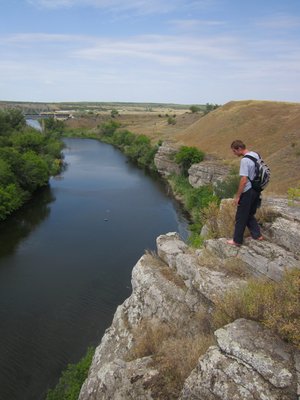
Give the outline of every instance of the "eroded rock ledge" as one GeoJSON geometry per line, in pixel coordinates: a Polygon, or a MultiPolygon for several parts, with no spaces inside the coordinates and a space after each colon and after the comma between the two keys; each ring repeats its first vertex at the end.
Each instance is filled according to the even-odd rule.
{"type": "MultiPolygon", "coordinates": [[[[135,341],[135,331],[144,321],[154,319],[160,323],[167,323],[179,328],[182,334],[190,335],[200,330],[199,321],[196,316],[204,310],[209,313],[213,309],[216,298],[222,297],[227,292],[245,285],[245,279],[228,271],[226,264],[229,258],[239,259],[249,274],[259,275],[274,280],[280,280],[284,269],[292,267],[299,268],[299,249],[287,239],[288,235],[299,235],[299,210],[290,212],[285,206],[281,211],[277,208],[277,217],[268,228],[269,232],[269,240],[262,242],[247,240],[241,248],[234,248],[226,245],[225,239],[207,240],[203,249],[194,251],[184,243],[175,232],[157,237],[157,253],[148,253],[142,256],[133,269],[132,274],[132,294],[123,304],[118,307],[111,326],[106,332],[95,353],[88,377],[81,390],[79,400],[100,400],[159,399],[152,389],[151,381],[161,373],[156,367],[151,356],[132,359],[128,357],[135,341]],[[275,243],[270,241],[275,237],[275,243]]],[[[211,346],[199,360],[198,364],[185,381],[178,399],[186,400],[297,400],[300,395],[300,354],[297,349],[285,343],[278,337],[254,321],[240,319],[215,331],[215,345],[211,346]]]]}

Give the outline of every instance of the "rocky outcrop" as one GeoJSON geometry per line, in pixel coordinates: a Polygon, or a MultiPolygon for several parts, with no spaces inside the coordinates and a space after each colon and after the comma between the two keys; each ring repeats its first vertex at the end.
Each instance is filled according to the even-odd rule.
{"type": "Polygon", "coordinates": [[[154,163],[158,171],[162,176],[166,177],[172,174],[175,174],[180,175],[181,173],[181,169],[180,165],[177,164],[174,159],[175,155],[178,150],[169,143],[165,142],[163,142],[163,143],[159,148],[156,154],[154,159],[154,163]]]}
{"type": "Polygon", "coordinates": [[[230,259],[240,260],[251,275],[258,276],[263,276],[275,281],[279,281],[282,277],[285,271],[291,268],[300,268],[299,258],[295,256],[295,254],[286,250],[282,247],[268,241],[257,241],[249,238],[245,240],[245,245],[240,247],[228,246],[226,239],[216,239],[205,241],[205,248],[212,252],[223,260],[230,259]]]}
{"type": "MultiPolygon", "coordinates": [[[[224,180],[228,176],[230,168],[219,161],[209,159],[207,155],[207,159],[200,163],[193,164],[188,171],[188,178],[191,185],[196,188],[202,186],[210,184],[214,185],[224,180]]],[[[175,162],[175,156],[178,150],[177,148],[170,143],[164,142],[159,148],[154,159],[154,163],[158,171],[162,176],[167,177],[172,174],[180,175],[182,172],[180,165],[175,162]]]]}
{"type": "MultiPolygon", "coordinates": [[[[116,311],[111,327],[106,332],[95,353],[88,377],[81,390],[79,400],[102,400],[156,399],[169,397],[159,397],[153,386],[153,381],[161,379],[161,371],[151,354],[138,354],[133,351],[139,335],[145,328],[145,321],[156,321],[157,326],[169,325],[184,337],[192,337],[202,330],[204,321],[199,315],[209,316],[215,305],[227,293],[246,285],[244,274],[237,274],[228,267],[228,261],[240,264],[239,268],[251,275],[264,276],[276,281],[280,280],[285,269],[299,266],[298,253],[288,241],[289,224],[291,224],[290,234],[297,235],[299,231],[299,211],[289,211],[285,206],[281,210],[277,203],[276,213],[273,213],[273,221],[267,223],[269,236],[275,239],[276,243],[266,240],[261,242],[249,239],[239,248],[228,246],[225,239],[211,239],[206,241],[203,249],[191,249],[175,232],[157,237],[157,253],[145,253],[132,270],[132,294],[116,311]]],[[[300,393],[300,355],[297,349],[285,343],[270,331],[253,321],[240,319],[215,331],[215,345],[211,346],[199,359],[196,368],[192,370],[182,386],[181,393],[171,399],[178,398],[182,400],[296,400],[300,393]]]]}
{"type": "Polygon", "coordinates": [[[272,223],[266,224],[265,229],[265,234],[268,239],[273,242],[283,247],[289,251],[295,253],[299,258],[300,254],[300,249],[299,245],[300,241],[300,209],[299,205],[293,206],[289,205],[288,199],[266,197],[264,200],[266,206],[268,206],[276,215],[276,219],[272,223]]]}
{"type": "Polygon", "coordinates": [[[206,185],[212,184],[215,185],[219,182],[223,181],[227,177],[229,173],[229,167],[217,161],[204,161],[200,163],[193,164],[188,171],[189,177],[189,181],[192,186],[196,188],[206,185]]]}
{"type": "Polygon", "coordinates": [[[182,400],[239,400],[243,399],[252,400],[286,400],[297,399],[297,393],[299,382],[299,368],[300,352],[289,346],[276,336],[256,322],[240,319],[216,331],[215,334],[217,345],[210,347],[206,354],[200,359],[197,366],[185,382],[180,398],[182,400]]]}

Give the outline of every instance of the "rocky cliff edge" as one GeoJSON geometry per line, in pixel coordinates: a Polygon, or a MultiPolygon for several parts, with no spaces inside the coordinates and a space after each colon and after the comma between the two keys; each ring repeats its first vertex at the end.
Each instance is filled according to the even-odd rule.
{"type": "Polygon", "coordinates": [[[206,338],[209,323],[207,318],[213,309],[216,301],[226,294],[246,284],[245,275],[256,275],[278,282],[287,268],[299,268],[300,209],[288,206],[285,200],[268,199],[268,205],[277,211],[275,220],[267,226],[267,240],[260,242],[249,239],[239,248],[229,247],[224,239],[211,239],[206,241],[204,247],[199,250],[192,249],[183,242],[175,232],[157,237],[157,253],[145,253],[134,267],[132,273],[132,294],[117,310],[110,328],[105,333],[97,349],[87,378],[81,390],[79,400],[173,399],[190,400],[298,400],[300,395],[300,354],[298,349],[286,343],[259,323],[244,319],[239,319],[215,331],[202,355],[198,359],[195,366],[173,392],[165,388],[166,380],[162,380],[162,371],[158,360],[164,359],[155,356],[149,347],[152,339],[147,333],[150,325],[161,331],[166,327],[165,334],[158,337],[158,341],[169,341],[176,336],[186,340],[176,342],[178,346],[168,348],[172,359],[185,343],[189,355],[196,352],[196,340],[199,336],[206,338]],[[246,274],[236,274],[227,269],[228,259],[238,260],[246,274]],[[143,352],[136,352],[136,346],[144,336],[143,352]]]}

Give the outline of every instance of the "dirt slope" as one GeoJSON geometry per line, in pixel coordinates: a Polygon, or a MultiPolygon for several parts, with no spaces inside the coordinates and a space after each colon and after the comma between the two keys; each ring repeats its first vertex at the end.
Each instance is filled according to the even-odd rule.
{"type": "Polygon", "coordinates": [[[272,181],[267,191],[280,194],[286,194],[287,189],[300,184],[300,103],[271,102],[263,101],[240,101],[238,102],[231,102],[204,116],[181,132],[175,134],[176,141],[182,144],[198,147],[208,153],[234,164],[238,164],[230,150],[230,144],[235,139],[240,139],[244,141],[249,149],[257,150],[270,166],[272,173],[272,181]]]}

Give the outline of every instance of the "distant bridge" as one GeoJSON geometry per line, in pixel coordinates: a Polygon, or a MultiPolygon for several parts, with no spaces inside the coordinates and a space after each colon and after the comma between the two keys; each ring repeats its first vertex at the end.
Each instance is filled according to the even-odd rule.
{"type": "Polygon", "coordinates": [[[66,120],[73,117],[71,113],[65,112],[42,112],[38,114],[34,114],[24,113],[25,118],[34,120],[43,119],[53,118],[59,120],[66,120]]]}

